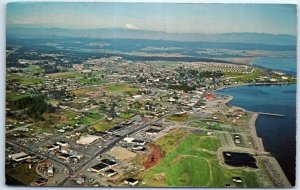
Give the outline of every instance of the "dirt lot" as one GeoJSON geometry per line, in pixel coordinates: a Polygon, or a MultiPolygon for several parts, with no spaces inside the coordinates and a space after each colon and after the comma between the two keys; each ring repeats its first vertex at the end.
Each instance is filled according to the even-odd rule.
{"type": "Polygon", "coordinates": [[[117,146],[115,147],[114,147],[110,150],[108,154],[116,158],[121,160],[125,160],[135,157],[136,155],[135,153],[128,150],[124,148],[117,146]]]}

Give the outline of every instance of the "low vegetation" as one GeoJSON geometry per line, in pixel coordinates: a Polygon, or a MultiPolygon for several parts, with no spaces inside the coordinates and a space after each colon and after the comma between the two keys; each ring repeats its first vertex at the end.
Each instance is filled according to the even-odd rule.
{"type": "Polygon", "coordinates": [[[24,85],[34,85],[43,84],[44,80],[40,78],[27,77],[23,77],[13,74],[9,74],[11,75],[7,75],[6,79],[8,84],[10,82],[21,84],[24,85]]]}
{"type": "Polygon", "coordinates": [[[182,121],[180,122],[187,121],[190,117],[191,116],[187,113],[184,113],[180,114],[174,114],[166,118],[171,121],[175,121],[179,122],[182,121]]]}
{"type": "Polygon", "coordinates": [[[114,84],[107,87],[106,86],[106,90],[110,93],[115,94],[127,94],[132,95],[136,93],[137,91],[138,93],[139,88],[135,87],[131,87],[127,84],[117,83],[119,84],[114,84]]]}
{"type": "Polygon", "coordinates": [[[51,78],[59,78],[63,79],[70,78],[74,78],[81,77],[82,75],[81,73],[75,72],[63,72],[61,73],[55,73],[49,74],[47,75],[51,78]]]}
{"type": "Polygon", "coordinates": [[[165,136],[157,142],[165,152],[165,157],[158,165],[151,169],[146,171],[145,172],[144,180],[145,184],[140,186],[168,186],[177,187],[184,186],[197,187],[195,186],[204,187],[225,187],[226,183],[232,186],[243,187],[258,187],[259,185],[258,179],[256,173],[253,171],[246,170],[241,168],[234,169],[230,169],[220,165],[218,160],[217,151],[220,145],[218,138],[215,136],[207,136],[203,134],[188,134],[181,130],[182,131],[176,131],[165,136]],[[232,178],[237,176],[241,177],[244,182],[238,185],[232,182],[232,178]]]}
{"type": "Polygon", "coordinates": [[[107,130],[113,127],[115,124],[113,121],[109,121],[103,120],[96,123],[96,124],[91,127],[93,128],[97,131],[101,131],[102,132],[107,130]]]}
{"type": "Polygon", "coordinates": [[[254,79],[255,81],[255,79],[260,77],[261,75],[262,77],[262,70],[257,68],[253,73],[247,74],[235,73],[229,72],[225,72],[225,77],[234,77],[234,81],[239,82],[253,82],[254,79]]]}
{"type": "Polygon", "coordinates": [[[82,84],[95,85],[99,85],[104,84],[107,82],[104,80],[95,79],[87,78],[82,78],[77,81],[82,84]]]}

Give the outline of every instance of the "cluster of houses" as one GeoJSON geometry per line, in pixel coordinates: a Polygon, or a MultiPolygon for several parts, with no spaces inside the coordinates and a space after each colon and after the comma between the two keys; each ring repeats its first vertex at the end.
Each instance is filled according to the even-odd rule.
{"type": "Polygon", "coordinates": [[[188,66],[191,68],[198,69],[201,71],[218,71],[225,72],[236,73],[249,74],[254,72],[255,71],[254,68],[246,65],[231,64],[217,63],[196,62],[195,62],[191,63],[188,64],[190,65],[185,64],[183,65],[188,66]]]}

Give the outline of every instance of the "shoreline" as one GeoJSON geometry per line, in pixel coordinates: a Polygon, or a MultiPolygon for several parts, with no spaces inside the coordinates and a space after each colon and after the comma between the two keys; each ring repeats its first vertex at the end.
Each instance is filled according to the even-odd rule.
{"type": "MultiPolygon", "coordinates": [[[[253,150],[264,153],[266,155],[256,157],[261,161],[260,164],[262,168],[266,171],[271,180],[275,186],[280,188],[285,187],[292,187],[291,183],[290,183],[282,169],[276,158],[266,151],[263,144],[262,138],[258,137],[255,123],[259,115],[259,113],[253,111],[249,111],[243,108],[235,106],[231,106],[231,107],[241,109],[246,112],[250,114],[250,119],[248,124],[248,128],[245,130],[249,132],[249,136],[252,138],[252,142],[253,150]]],[[[218,89],[211,91],[218,94],[216,91],[228,88],[243,86],[260,85],[283,85],[296,84],[294,83],[243,83],[245,84],[229,85],[224,87],[216,88],[218,89]]],[[[228,97],[224,100],[224,104],[227,106],[228,103],[233,100],[234,97],[230,95],[224,94],[220,94],[222,95],[226,95],[228,97]]]]}
{"type": "Polygon", "coordinates": [[[267,82],[269,83],[249,83],[235,84],[224,86],[218,88],[211,91],[213,92],[229,88],[244,86],[254,86],[258,85],[256,86],[271,85],[285,85],[296,84],[296,82],[281,82],[273,83],[267,82]]]}

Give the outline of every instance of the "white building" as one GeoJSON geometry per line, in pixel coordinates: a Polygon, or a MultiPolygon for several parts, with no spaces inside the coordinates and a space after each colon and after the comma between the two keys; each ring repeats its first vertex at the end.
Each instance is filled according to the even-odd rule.
{"type": "Polygon", "coordinates": [[[87,135],[89,136],[82,137],[78,140],[75,142],[78,144],[84,145],[88,145],[94,142],[100,138],[99,136],[91,135],[87,135]]]}
{"type": "Polygon", "coordinates": [[[19,152],[21,153],[17,153],[9,155],[8,157],[15,161],[17,161],[17,162],[31,158],[31,156],[24,152],[19,152]]]}

